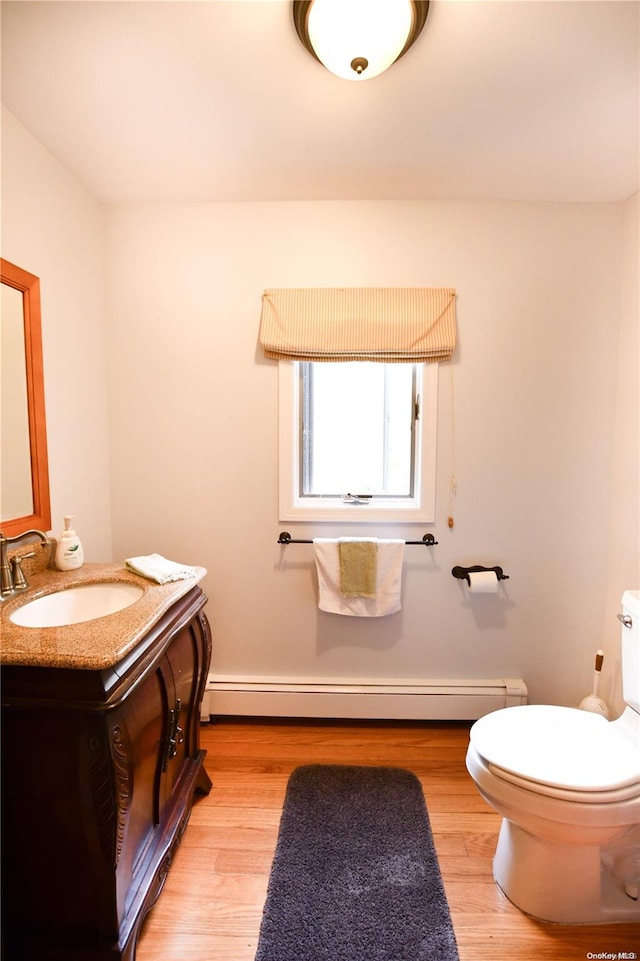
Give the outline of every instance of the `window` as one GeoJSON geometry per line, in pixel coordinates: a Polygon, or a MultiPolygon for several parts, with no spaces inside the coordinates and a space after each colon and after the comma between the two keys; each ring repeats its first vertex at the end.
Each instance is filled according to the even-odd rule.
{"type": "Polygon", "coordinates": [[[340,363],[280,361],[280,520],[354,521],[381,520],[429,522],[434,520],[437,381],[438,364],[347,362],[340,363]]]}

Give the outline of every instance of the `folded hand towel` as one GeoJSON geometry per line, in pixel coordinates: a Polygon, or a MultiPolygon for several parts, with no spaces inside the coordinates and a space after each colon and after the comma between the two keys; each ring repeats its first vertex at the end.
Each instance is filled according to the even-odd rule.
{"type": "Polygon", "coordinates": [[[377,543],[375,539],[358,539],[344,538],[339,540],[340,580],[341,593],[347,597],[362,597],[375,598],[376,594],[377,562],[377,543]]]}
{"type": "Polygon", "coordinates": [[[399,611],[401,607],[401,593],[402,571],[405,544],[404,540],[377,540],[377,563],[376,594],[375,598],[363,597],[348,597],[341,593],[340,575],[339,546],[338,539],[315,538],[314,543],[314,551],[318,580],[318,605],[320,610],[332,613],[355,616],[370,617],[384,616],[399,611]]]}
{"type": "Polygon", "coordinates": [[[188,578],[197,573],[195,568],[179,564],[165,558],[155,552],[154,554],[126,559],[125,563],[127,568],[159,584],[163,584],[188,578]]]}

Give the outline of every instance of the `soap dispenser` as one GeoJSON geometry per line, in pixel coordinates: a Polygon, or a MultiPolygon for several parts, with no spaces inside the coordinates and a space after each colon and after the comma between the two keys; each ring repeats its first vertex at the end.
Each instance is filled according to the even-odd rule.
{"type": "Polygon", "coordinates": [[[81,542],[75,531],[71,526],[73,519],[73,515],[64,515],[64,528],[57,545],[55,559],[57,569],[61,571],[68,571],[77,569],[81,567],[84,561],[84,554],[81,542]]]}

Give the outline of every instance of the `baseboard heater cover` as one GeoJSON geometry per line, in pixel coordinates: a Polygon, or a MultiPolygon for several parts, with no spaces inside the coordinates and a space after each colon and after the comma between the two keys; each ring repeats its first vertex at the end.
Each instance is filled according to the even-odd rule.
{"type": "Polygon", "coordinates": [[[423,720],[473,720],[500,708],[526,704],[528,691],[522,678],[460,679],[363,679],[272,677],[210,674],[208,679],[202,704],[201,719],[205,721],[214,716],[293,717],[323,718],[423,720]]]}

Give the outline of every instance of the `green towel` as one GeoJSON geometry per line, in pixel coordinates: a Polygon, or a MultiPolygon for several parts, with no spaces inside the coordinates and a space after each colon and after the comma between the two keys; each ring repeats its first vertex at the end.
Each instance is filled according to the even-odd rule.
{"type": "Polygon", "coordinates": [[[345,540],[339,542],[340,570],[340,579],[341,593],[347,597],[365,597],[376,598],[377,562],[377,544],[375,540],[345,540]]]}

